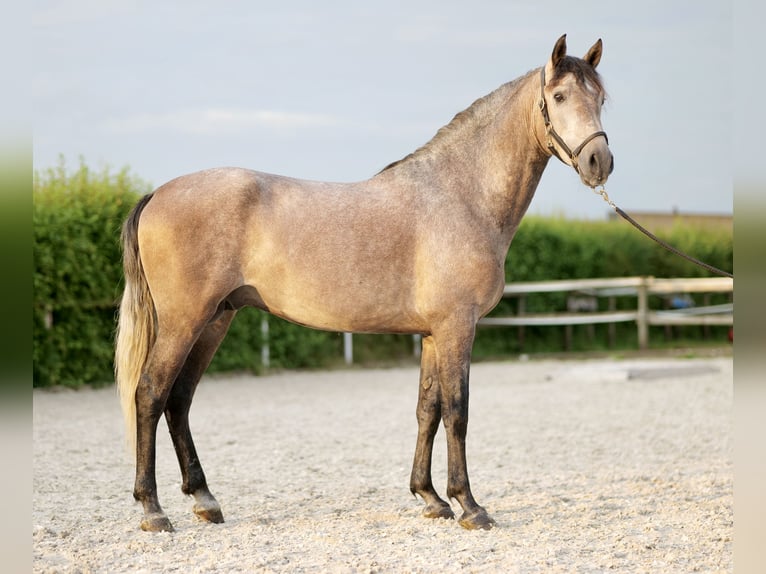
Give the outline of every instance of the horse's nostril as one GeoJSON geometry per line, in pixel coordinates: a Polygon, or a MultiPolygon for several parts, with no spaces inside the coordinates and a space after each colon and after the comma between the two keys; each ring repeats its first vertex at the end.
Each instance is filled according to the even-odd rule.
{"type": "Polygon", "coordinates": [[[610,175],[613,171],[614,169],[614,158],[612,155],[611,158],[609,171],[610,175]]]}
{"type": "Polygon", "coordinates": [[[594,152],[590,157],[589,163],[591,168],[596,171],[599,165],[599,161],[597,156],[594,152]]]}

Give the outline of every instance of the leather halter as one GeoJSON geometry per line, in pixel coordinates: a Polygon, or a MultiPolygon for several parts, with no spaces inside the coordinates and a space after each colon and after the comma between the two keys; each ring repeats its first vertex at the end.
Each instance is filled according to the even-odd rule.
{"type": "Polygon", "coordinates": [[[548,108],[544,93],[545,83],[545,65],[541,70],[541,91],[539,105],[543,118],[545,126],[547,138],[547,146],[562,162],[566,163],[554,145],[552,140],[555,140],[563,152],[568,156],[575,171],[579,174],[579,170],[578,157],[582,150],[589,142],[598,137],[603,136],[608,144],[608,138],[606,132],[602,131],[595,132],[589,136],[578,146],[572,151],[554,128],[549,117],[548,108]]]}

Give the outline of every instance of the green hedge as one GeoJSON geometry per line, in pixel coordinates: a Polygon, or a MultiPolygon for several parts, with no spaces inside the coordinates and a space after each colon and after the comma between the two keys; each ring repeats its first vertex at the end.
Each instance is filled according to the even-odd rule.
{"type": "Polygon", "coordinates": [[[113,304],[120,296],[122,271],[120,256],[119,237],[122,222],[142,193],[149,187],[126,169],[113,174],[108,168],[93,172],[83,162],[73,174],[68,173],[63,160],[57,168],[35,173],[33,189],[33,256],[34,260],[33,353],[33,382],[35,386],[60,385],[77,386],[84,382],[95,383],[111,381],[115,308],[113,304]]]}
{"type": "MultiPolygon", "coordinates": [[[[120,230],[123,220],[148,185],[125,170],[113,174],[107,168],[94,172],[82,163],[74,174],[68,174],[63,162],[59,167],[34,174],[34,254],[33,369],[35,386],[111,383],[115,305],[121,291],[120,230]]],[[[506,280],[519,281],[648,275],[660,277],[683,277],[706,276],[706,272],[658,247],[622,220],[591,222],[529,216],[525,218],[510,249],[506,265],[506,280]]],[[[269,316],[271,366],[277,368],[307,368],[335,365],[342,361],[342,335],[310,330],[269,316]]],[[[264,313],[251,309],[240,311],[212,364],[211,371],[244,370],[260,372],[261,321],[264,313]]],[[[562,328],[525,328],[523,349],[520,344],[518,328],[485,328],[478,331],[474,354],[478,358],[512,353],[562,350],[562,328]]],[[[672,244],[722,269],[732,270],[732,234],[728,229],[713,230],[678,224],[661,236],[672,244]]],[[[412,337],[389,335],[361,335],[354,338],[355,360],[365,363],[403,359],[412,355],[412,337]]],[[[566,294],[542,294],[527,297],[527,312],[546,312],[566,309],[566,294]]],[[[604,347],[606,325],[595,328],[574,327],[574,349],[604,347]]],[[[619,347],[636,348],[634,324],[619,325],[619,347]]],[[[515,313],[515,300],[502,300],[494,315],[515,313]]],[[[700,329],[690,328],[674,331],[682,337],[699,338],[700,329]]],[[[634,307],[635,298],[626,298],[619,306],[634,307]]],[[[651,301],[653,308],[661,307],[662,301],[651,301]]],[[[713,333],[720,337],[725,330],[720,328],[713,333]]]]}

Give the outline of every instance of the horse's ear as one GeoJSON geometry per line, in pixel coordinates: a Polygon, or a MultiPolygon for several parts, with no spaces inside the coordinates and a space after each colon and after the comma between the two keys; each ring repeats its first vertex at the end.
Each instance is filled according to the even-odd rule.
{"type": "Polygon", "coordinates": [[[567,47],[566,44],[566,34],[563,34],[557,41],[554,47],[551,57],[551,64],[554,69],[563,58],[566,54],[567,47]]]}
{"type": "Polygon", "coordinates": [[[598,39],[596,43],[592,46],[583,59],[588,63],[595,69],[599,63],[602,55],[602,40],[598,39]]]}

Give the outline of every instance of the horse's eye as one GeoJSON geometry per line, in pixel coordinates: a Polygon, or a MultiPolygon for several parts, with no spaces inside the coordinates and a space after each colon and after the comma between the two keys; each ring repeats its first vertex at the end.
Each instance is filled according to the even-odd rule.
{"type": "Polygon", "coordinates": [[[566,99],[564,95],[561,93],[555,93],[554,96],[554,100],[558,103],[562,103],[566,99]]]}

